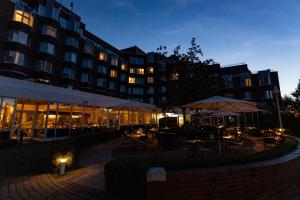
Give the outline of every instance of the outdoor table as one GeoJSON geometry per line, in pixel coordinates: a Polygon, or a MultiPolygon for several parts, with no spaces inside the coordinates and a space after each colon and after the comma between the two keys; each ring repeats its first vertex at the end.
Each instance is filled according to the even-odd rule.
{"type": "Polygon", "coordinates": [[[236,137],[231,135],[226,135],[228,136],[224,136],[222,137],[224,141],[231,141],[229,142],[234,141],[235,141],[236,137]]]}
{"type": "Polygon", "coordinates": [[[205,141],[197,139],[195,140],[182,140],[183,143],[195,145],[201,144],[205,143],[205,141]]]}

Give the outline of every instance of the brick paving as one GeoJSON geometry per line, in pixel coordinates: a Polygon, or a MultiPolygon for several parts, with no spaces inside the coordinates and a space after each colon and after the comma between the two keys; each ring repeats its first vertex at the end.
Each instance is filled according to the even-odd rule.
{"type": "Polygon", "coordinates": [[[87,149],[82,152],[80,158],[80,166],[78,170],[69,172],[64,176],[59,177],[55,175],[45,174],[25,176],[0,177],[0,200],[37,200],[41,199],[50,200],[77,200],[81,199],[86,200],[98,200],[105,199],[104,186],[104,169],[105,163],[113,158],[111,152],[114,147],[119,144],[120,140],[113,140],[115,141],[108,142],[104,144],[100,144],[87,149]]]}

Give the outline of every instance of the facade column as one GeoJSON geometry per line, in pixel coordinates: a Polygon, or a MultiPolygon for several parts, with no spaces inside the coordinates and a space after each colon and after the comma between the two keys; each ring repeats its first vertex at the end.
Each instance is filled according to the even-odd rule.
{"type": "MultiPolygon", "coordinates": [[[[3,100],[4,99],[0,97],[0,122],[2,119],[1,120],[2,113],[1,115],[2,110],[3,100]]],[[[3,122],[2,125],[3,127],[3,122]]],[[[3,128],[2,126],[1,128],[3,128]]]]}
{"type": "Polygon", "coordinates": [[[121,112],[119,108],[118,117],[118,130],[120,130],[120,125],[121,119],[120,118],[121,112]]]}
{"type": "MultiPolygon", "coordinates": [[[[21,127],[22,129],[22,123],[23,113],[24,107],[24,103],[22,103],[21,111],[20,112],[20,116],[17,127],[21,127]]],[[[17,132],[17,141],[19,141],[20,135],[20,133],[21,129],[18,129],[17,132]]]]}
{"type": "Polygon", "coordinates": [[[34,114],[34,119],[33,120],[35,121],[33,121],[31,133],[32,133],[31,136],[31,138],[34,138],[35,136],[35,130],[37,119],[38,112],[39,106],[40,105],[36,104],[34,114]]]}
{"type": "Polygon", "coordinates": [[[127,126],[129,129],[130,121],[130,113],[129,108],[127,112],[128,114],[127,126]]]}
{"type": "Polygon", "coordinates": [[[58,116],[59,104],[56,104],[56,108],[55,119],[54,135],[55,140],[57,136],[57,122],[58,116]]]}
{"type": "Polygon", "coordinates": [[[12,119],[11,126],[10,135],[10,139],[13,135],[14,131],[14,127],[16,116],[17,102],[17,100],[19,99],[15,98],[14,103],[14,109],[12,119]]]}
{"type": "Polygon", "coordinates": [[[104,107],[102,107],[101,112],[102,113],[101,118],[101,123],[100,121],[101,127],[103,127],[104,121],[104,107]]]}
{"type": "Polygon", "coordinates": [[[134,125],[134,115],[133,108],[131,112],[133,113],[131,113],[132,119],[132,132],[134,128],[133,129],[134,125]]]}
{"type": "Polygon", "coordinates": [[[155,116],[155,122],[156,128],[159,128],[159,124],[158,115],[156,111],[155,116]]]}
{"type": "Polygon", "coordinates": [[[122,109],[122,126],[124,127],[125,116],[124,113],[124,109],[122,109]]]}
{"type": "Polygon", "coordinates": [[[50,102],[48,102],[46,114],[45,124],[44,127],[45,125],[44,130],[44,140],[48,139],[47,138],[47,134],[48,124],[49,112],[50,106],[50,102]]]}
{"type": "Polygon", "coordinates": [[[83,102],[82,107],[82,111],[81,124],[81,131],[83,134],[84,130],[84,120],[85,110],[85,106],[86,102],[83,102]]]}
{"type": "Polygon", "coordinates": [[[111,118],[110,113],[110,109],[108,109],[108,113],[107,122],[107,128],[110,128],[110,116],[111,118]]]}
{"type": "Polygon", "coordinates": [[[72,115],[73,109],[73,105],[70,105],[70,109],[69,122],[69,134],[68,132],[69,138],[71,136],[72,126],[72,117],[73,113],[72,115]]]}

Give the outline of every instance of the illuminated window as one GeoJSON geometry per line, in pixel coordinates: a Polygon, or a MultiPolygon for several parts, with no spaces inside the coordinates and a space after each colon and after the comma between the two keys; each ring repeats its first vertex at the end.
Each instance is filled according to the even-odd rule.
{"type": "Polygon", "coordinates": [[[144,79],[139,78],[129,77],[128,82],[130,84],[137,84],[141,85],[144,84],[144,79]]]}
{"type": "Polygon", "coordinates": [[[148,77],[148,83],[154,83],[154,77],[148,77]]]}
{"type": "Polygon", "coordinates": [[[129,79],[128,83],[131,84],[135,84],[136,83],[136,79],[133,77],[129,77],[129,79]]]}
{"type": "Polygon", "coordinates": [[[34,20],[32,15],[27,12],[20,10],[15,10],[13,20],[19,22],[20,22],[27,25],[31,27],[33,26],[33,22],[34,20]]]}
{"type": "Polygon", "coordinates": [[[144,69],[142,68],[130,68],[130,73],[133,74],[138,74],[143,75],[144,73],[144,69]]]}
{"type": "Polygon", "coordinates": [[[179,80],[179,74],[177,71],[176,73],[172,73],[171,76],[171,80],[179,80]]]}
{"type": "Polygon", "coordinates": [[[149,67],[148,69],[148,73],[154,73],[154,68],[153,67],[149,67]]]}
{"type": "Polygon", "coordinates": [[[110,73],[110,77],[112,77],[116,78],[117,76],[117,71],[115,70],[111,70],[110,73]]]}
{"type": "Polygon", "coordinates": [[[248,78],[244,80],[245,87],[251,87],[252,85],[252,80],[249,78],[248,78]]]}
{"type": "Polygon", "coordinates": [[[137,74],[139,74],[143,75],[144,73],[144,69],[142,68],[138,68],[137,70],[137,74]]]}
{"type": "Polygon", "coordinates": [[[103,52],[100,52],[99,55],[99,60],[103,61],[107,61],[107,54],[103,52]]]}
{"type": "Polygon", "coordinates": [[[111,61],[111,65],[116,66],[118,66],[118,59],[116,58],[112,58],[111,61]]]}
{"type": "Polygon", "coordinates": [[[124,63],[122,63],[121,66],[121,70],[127,70],[127,65],[124,63]]]}

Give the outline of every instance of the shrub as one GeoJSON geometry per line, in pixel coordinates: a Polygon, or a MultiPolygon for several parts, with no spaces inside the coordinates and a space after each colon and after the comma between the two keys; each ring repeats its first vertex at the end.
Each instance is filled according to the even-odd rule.
{"type": "Polygon", "coordinates": [[[14,146],[18,143],[17,142],[16,140],[6,139],[0,139],[0,149],[9,147],[14,146]]]}

